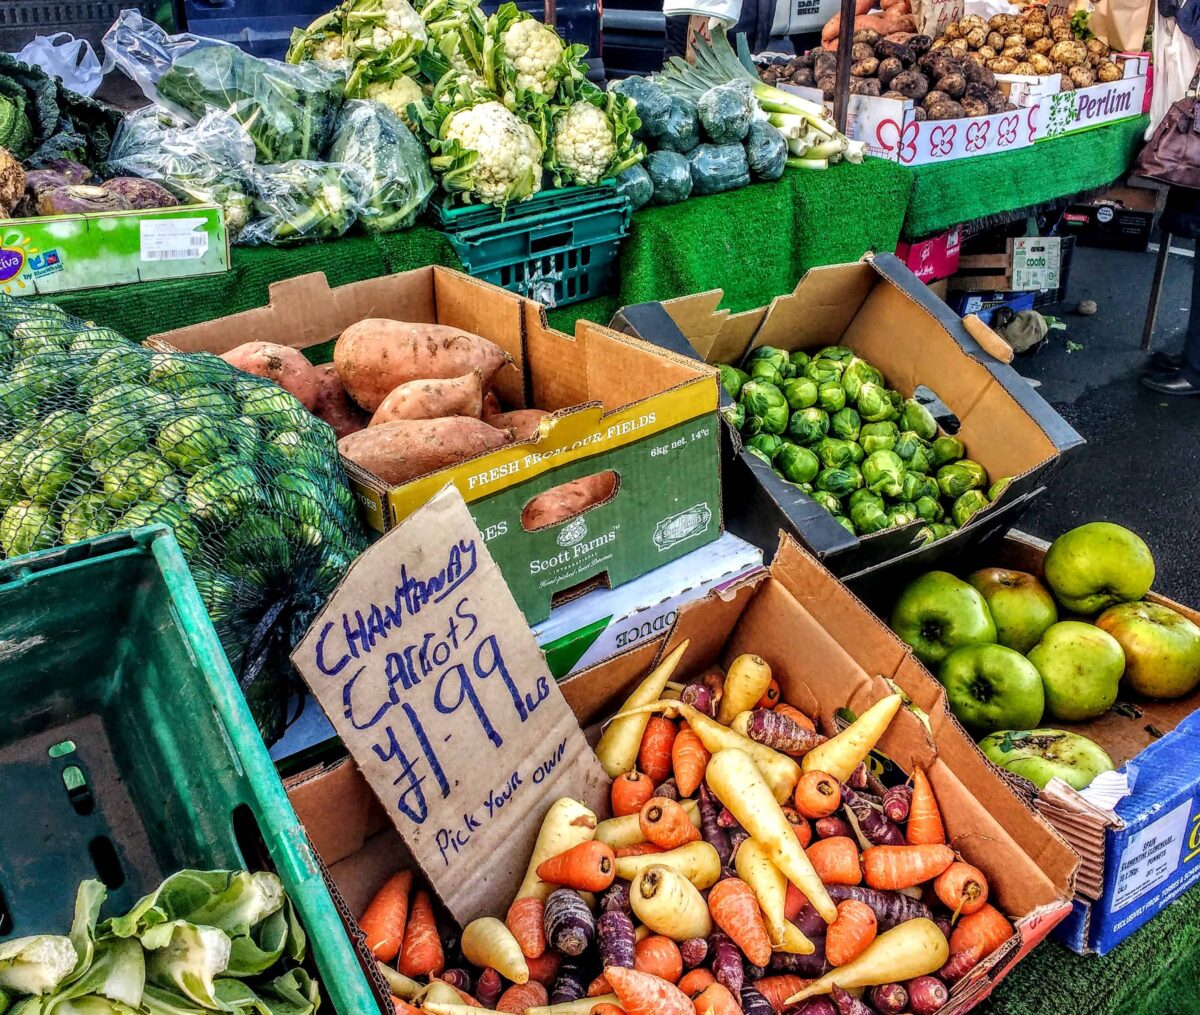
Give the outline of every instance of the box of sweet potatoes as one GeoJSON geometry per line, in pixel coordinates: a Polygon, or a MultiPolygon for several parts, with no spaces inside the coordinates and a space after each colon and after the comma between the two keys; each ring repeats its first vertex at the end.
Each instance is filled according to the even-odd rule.
{"type": "Polygon", "coordinates": [[[718,382],[711,368],[596,324],[578,322],[574,336],[549,328],[541,305],[450,269],[431,267],[331,288],[319,272],[272,284],[268,306],[155,336],[149,340],[191,352],[216,352],[243,369],[274,379],[334,428],[347,472],[369,525],[382,533],[397,525],[449,483],[460,490],[529,622],[548,617],[552,606],[597,584],[620,585],[718,538],[722,528],[719,464],[718,382]]]}

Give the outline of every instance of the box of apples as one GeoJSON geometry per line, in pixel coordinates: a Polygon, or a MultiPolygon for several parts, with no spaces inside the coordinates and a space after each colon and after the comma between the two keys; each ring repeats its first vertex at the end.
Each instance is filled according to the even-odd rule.
{"type": "Polygon", "coordinates": [[[1061,535],[1051,545],[1018,533],[968,559],[956,572],[929,571],[872,605],[944,685],[952,712],[976,739],[983,754],[1026,788],[1034,803],[1081,855],[1074,912],[1058,932],[1074,950],[1105,953],[1200,878],[1200,755],[1195,738],[1200,732],[1200,613],[1152,592],[1156,566],[1150,548],[1134,532],[1109,522],[1091,522],[1061,535]]]}

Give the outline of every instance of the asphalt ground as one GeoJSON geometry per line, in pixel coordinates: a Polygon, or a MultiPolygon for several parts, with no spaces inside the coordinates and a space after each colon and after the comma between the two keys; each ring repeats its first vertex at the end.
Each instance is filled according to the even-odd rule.
{"type": "MultiPolygon", "coordinates": [[[[1200,398],[1168,398],[1144,389],[1137,380],[1146,359],[1140,345],[1155,260],[1154,252],[1136,253],[1077,247],[1070,270],[1067,302],[1043,310],[1065,322],[1067,331],[1054,331],[1034,350],[1016,358],[1013,365],[1023,376],[1041,383],[1040,392],[1089,443],[1070,453],[1045,495],[1022,519],[1020,527],[1046,539],[1092,519],[1121,523],[1142,535],[1154,552],[1158,571],[1155,589],[1188,605],[1200,605],[1200,398]],[[1098,312],[1088,318],[1073,313],[1080,300],[1096,300],[1098,312]]],[[[1153,350],[1176,353],[1181,348],[1190,299],[1192,257],[1172,253],[1160,303],[1153,350]]],[[[1173,246],[1191,248],[1190,241],[1176,241],[1173,246]]]]}

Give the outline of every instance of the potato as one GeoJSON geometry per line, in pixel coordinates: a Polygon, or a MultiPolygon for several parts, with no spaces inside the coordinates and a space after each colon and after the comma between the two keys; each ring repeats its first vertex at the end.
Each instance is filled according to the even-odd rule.
{"type": "Polygon", "coordinates": [[[879,32],[873,28],[863,28],[854,32],[852,39],[855,44],[864,44],[873,46],[881,37],[879,32]]]}
{"type": "Polygon", "coordinates": [[[851,55],[852,62],[860,62],[874,57],[874,51],[873,46],[865,43],[855,43],[852,48],[851,55]]]}
{"type": "Polygon", "coordinates": [[[959,38],[951,41],[948,47],[951,53],[956,57],[961,58],[966,56],[970,50],[970,48],[965,38],[959,38]]]}
{"type": "Polygon", "coordinates": [[[484,421],[497,428],[511,430],[516,441],[524,440],[537,434],[542,420],[551,414],[547,411],[538,409],[520,409],[485,416],[484,421]]]}
{"type": "Polygon", "coordinates": [[[903,65],[907,67],[915,61],[915,54],[908,44],[895,42],[884,38],[876,44],[874,50],[876,58],[883,60],[890,58],[899,59],[903,65]]]}
{"type": "Polygon", "coordinates": [[[856,78],[869,78],[876,74],[880,61],[874,55],[867,58],[856,62],[851,66],[851,75],[856,78]]]}
{"type": "Polygon", "coordinates": [[[997,31],[991,31],[986,38],[986,45],[998,51],[1003,49],[1005,44],[1005,36],[997,31]]]}
{"type": "Polygon", "coordinates": [[[331,427],[339,439],[364,428],[368,422],[368,416],[347,395],[333,364],[329,363],[313,367],[318,395],[314,413],[331,427]]]}
{"type": "Polygon", "coordinates": [[[925,97],[922,106],[928,112],[932,106],[949,101],[950,97],[945,93],[935,90],[931,90],[925,97]]]}
{"type": "Polygon", "coordinates": [[[966,114],[963,106],[954,100],[947,99],[926,108],[927,115],[930,120],[941,120],[963,118],[966,114]]]}
{"type": "Polygon", "coordinates": [[[927,78],[919,72],[910,70],[902,72],[894,77],[890,83],[891,90],[897,91],[909,98],[918,101],[922,100],[929,91],[929,83],[927,78]]]}
{"type": "Polygon", "coordinates": [[[876,71],[878,79],[884,88],[888,88],[895,77],[904,71],[903,63],[898,59],[894,57],[890,57],[880,61],[876,71]]]}
{"type": "Polygon", "coordinates": [[[393,389],[381,403],[371,419],[369,426],[405,419],[431,419],[458,416],[481,418],[483,388],[480,371],[476,369],[460,377],[448,379],[436,378],[406,382],[393,389]]]}
{"type": "Polygon", "coordinates": [[[982,99],[966,96],[960,101],[967,116],[972,117],[987,116],[990,111],[987,102],[982,99]]]}
{"type": "Polygon", "coordinates": [[[965,38],[972,50],[977,50],[985,44],[988,38],[988,34],[984,28],[977,27],[970,30],[965,38]]]}
{"type": "Polygon", "coordinates": [[[1032,50],[1034,53],[1044,55],[1050,52],[1054,45],[1054,40],[1048,37],[1044,37],[1037,40],[1033,43],[1032,50]]]}
{"type": "Polygon", "coordinates": [[[527,531],[535,531],[564,521],[609,498],[616,487],[616,473],[610,470],[578,479],[551,489],[533,498],[523,509],[521,519],[522,527],[527,531]]]}
{"type": "Polygon", "coordinates": [[[1103,60],[1098,65],[1096,69],[1096,75],[1098,80],[1102,82],[1110,82],[1121,80],[1122,72],[1120,68],[1114,63],[1108,60],[1103,60]]]}
{"type": "Polygon", "coordinates": [[[511,443],[513,434],[467,416],[429,420],[400,420],[361,430],[339,440],[338,447],[343,455],[386,483],[400,484],[511,443]]]}
{"type": "Polygon", "coordinates": [[[930,50],[933,44],[933,40],[928,34],[915,34],[907,40],[907,44],[916,56],[922,55],[930,50]]]}
{"type": "Polygon", "coordinates": [[[1033,64],[1027,61],[1020,61],[1017,65],[1013,73],[1017,75],[1028,76],[1036,76],[1037,72],[1033,64]]]}
{"type": "Polygon", "coordinates": [[[291,394],[311,412],[316,408],[318,396],[318,389],[313,367],[299,349],[267,342],[257,341],[243,344],[221,355],[224,360],[237,369],[272,381],[291,394]]]}
{"type": "Polygon", "coordinates": [[[935,90],[943,92],[951,98],[958,99],[963,96],[966,86],[966,80],[963,74],[953,73],[944,76],[938,80],[935,86],[935,90]]]}
{"type": "Polygon", "coordinates": [[[1072,66],[1068,72],[1069,77],[1073,84],[1078,88],[1087,87],[1095,84],[1095,73],[1091,66],[1072,66]]]}
{"type": "Polygon", "coordinates": [[[878,79],[870,77],[852,77],[850,81],[850,93],[855,94],[873,96],[878,96],[882,94],[882,89],[878,79]]]}
{"type": "Polygon", "coordinates": [[[333,361],[348,393],[363,408],[374,412],[393,389],[409,381],[437,378],[457,378],[478,368],[484,385],[490,385],[495,374],[512,360],[505,351],[485,338],[445,325],[411,323],[374,318],[361,321],[345,329],[335,344],[333,361]]]}
{"type": "Polygon", "coordinates": [[[1044,24],[1040,23],[1029,22],[1024,25],[1023,31],[1023,35],[1027,43],[1034,42],[1044,37],[1047,31],[1044,24]]]}
{"type": "Polygon", "coordinates": [[[989,61],[997,56],[997,51],[989,46],[986,45],[981,47],[977,54],[980,58],[986,61],[989,61]]]}

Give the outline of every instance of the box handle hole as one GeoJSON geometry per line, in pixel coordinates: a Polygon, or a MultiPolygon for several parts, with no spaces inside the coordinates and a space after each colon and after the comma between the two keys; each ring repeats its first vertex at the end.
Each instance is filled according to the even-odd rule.
{"type": "Polygon", "coordinates": [[[74,810],[81,816],[91,815],[95,808],[95,800],[82,769],[76,765],[71,765],[63,770],[62,779],[70,802],[74,810]]]}
{"type": "Polygon", "coordinates": [[[2,891],[0,891],[0,940],[12,933],[14,929],[11,915],[6,900],[2,891]]]}
{"type": "Polygon", "coordinates": [[[256,818],[248,804],[238,804],[231,814],[232,827],[236,843],[247,870],[255,871],[274,870],[269,851],[256,818]]]}
{"type": "MultiPolygon", "coordinates": [[[[521,518],[524,531],[533,532],[576,519],[586,511],[611,501],[619,492],[620,478],[614,470],[606,470],[565,483],[534,496],[523,508],[521,518]]],[[[565,547],[586,537],[586,524],[566,527],[558,536],[559,544],[565,547]]]]}
{"type": "Polygon", "coordinates": [[[534,255],[570,244],[573,237],[573,230],[567,230],[549,234],[531,237],[529,245],[530,254],[534,255]]]}
{"type": "Polygon", "coordinates": [[[95,869],[103,884],[112,891],[124,885],[126,878],[120,859],[112,842],[107,836],[98,836],[89,842],[88,849],[95,869]]]}
{"type": "Polygon", "coordinates": [[[50,747],[48,751],[49,758],[56,759],[68,756],[76,751],[76,746],[73,741],[65,740],[50,747]]]}

